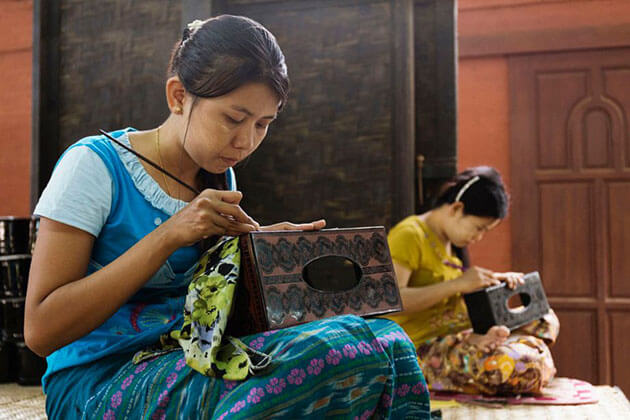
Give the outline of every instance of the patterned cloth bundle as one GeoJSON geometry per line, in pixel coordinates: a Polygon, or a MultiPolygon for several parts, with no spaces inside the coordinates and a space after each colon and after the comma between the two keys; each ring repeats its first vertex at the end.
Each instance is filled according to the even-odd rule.
{"type": "Polygon", "coordinates": [[[241,258],[238,237],[224,236],[201,257],[189,287],[184,308],[184,322],[182,328],[163,335],[158,346],[137,353],[134,357],[134,363],[139,363],[152,357],[182,348],[184,352],[186,362],[190,367],[204,375],[231,380],[243,380],[271,366],[271,356],[257,351],[236,338],[224,334],[231,310],[237,281],[239,277],[241,258]]]}

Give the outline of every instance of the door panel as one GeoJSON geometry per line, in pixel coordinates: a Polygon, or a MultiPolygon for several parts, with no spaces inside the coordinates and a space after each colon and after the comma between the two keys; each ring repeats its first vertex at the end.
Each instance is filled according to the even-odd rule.
{"type": "Polygon", "coordinates": [[[611,182],[607,186],[609,210],[608,221],[609,219],[610,242],[611,260],[610,271],[610,293],[611,297],[621,297],[630,298],[630,255],[630,183],[626,182],[611,182]]]}
{"type": "Polygon", "coordinates": [[[550,303],[558,312],[562,325],[558,343],[552,350],[560,376],[570,376],[600,383],[617,384],[630,393],[630,366],[623,361],[629,344],[624,334],[630,326],[630,138],[628,126],[630,119],[630,49],[620,49],[527,55],[509,58],[511,163],[512,167],[512,242],[514,268],[523,271],[540,270],[550,303]]]}
{"type": "Polygon", "coordinates": [[[546,292],[555,296],[592,296],[595,291],[595,285],[593,281],[595,273],[593,255],[594,245],[592,239],[591,206],[592,188],[588,183],[552,183],[539,185],[540,195],[542,251],[542,276],[545,280],[546,292]],[[566,253],[566,244],[573,244],[573,253],[566,253]],[[574,258],[578,255],[584,258],[574,258]]]}
{"type": "MultiPolygon", "coordinates": [[[[610,319],[612,343],[611,349],[612,351],[612,362],[613,366],[622,366],[628,362],[628,349],[630,349],[630,336],[627,331],[630,331],[630,319],[625,312],[614,312],[610,314],[610,319]]],[[[616,369],[612,373],[612,382],[616,384],[625,390],[630,389],[630,378],[624,370],[616,369]]]]}
{"type": "Polygon", "coordinates": [[[566,376],[568,372],[576,366],[580,366],[579,378],[594,383],[599,382],[597,352],[597,315],[595,311],[577,311],[560,309],[556,308],[556,312],[561,324],[561,333],[557,341],[552,350],[554,360],[560,376],[566,376]],[[574,334],[566,333],[573,330],[574,334]]]}
{"type": "Polygon", "coordinates": [[[584,72],[564,72],[560,73],[550,73],[542,74],[537,77],[538,119],[539,132],[537,137],[538,143],[538,169],[567,169],[570,165],[570,152],[565,123],[568,118],[568,112],[574,104],[585,96],[587,89],[587,79],[584,72]],[[563,112],[554,112],[554,110],[563,110],[563,112]]]}

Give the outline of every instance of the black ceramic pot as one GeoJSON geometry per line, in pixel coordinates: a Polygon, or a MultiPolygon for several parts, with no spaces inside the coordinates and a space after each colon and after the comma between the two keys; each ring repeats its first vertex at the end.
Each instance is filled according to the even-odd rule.
{"type": "Polygon", "coordinates": [[[40,220],[39,216],[33,216],[30,218],[29,229],[29,251],[32,255],[34,249],[38,231],[39,227],[40,220]]]}
{"type": "Polygon", "coordinates": [[[31,252],[30,247],[30,232],[31,218],[18,218],[10,216],[0,217],[0,255],[27,254],[31,252]]]}
{"type": "Polygon", "coordinates": [[[26,295],[28,277],[30,268],[31,258],[31,254],[19,254],[21,255],[0,256],[0,296],[5,297],[25,297],[26,295]]]}
{"type": "Polygon", "coordinates": [[[45,359],[38,356],[27,347],[24,342],[10,343],[15,346],[16,351],[17,371],[16,381],[21,385],[40,385],[42,376],[45,372],[47,365],[45,359]]]}
{"type": "Polygon", "coordinates": [[[4,342],[0,340],[0,383],[7,382],[13,382],[15,379],[15,348],[9,342],[4,342]]]}
{"type": "Polygon", "coordinates": [[[20,297],[16,298],[0,298],[0,304],[2,311],[2,339],[6,341],[23,341],[24,337],[23,333],[24,327],[24,319],[25,297],[20,297]]]}

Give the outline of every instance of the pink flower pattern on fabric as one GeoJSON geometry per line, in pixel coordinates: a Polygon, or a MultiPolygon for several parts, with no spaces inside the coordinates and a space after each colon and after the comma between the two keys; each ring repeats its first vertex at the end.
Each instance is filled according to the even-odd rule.
{"type": "Polygon", "coordinates": [[[162,407],[166,407],[167,406],[170,399],[168,395],[168,391],[165,390],[159,395],[158,400],[158,406],[162,407]]]}
{"type": "Polygon", "coordinates": [[[372,346],[364,341],[360,341],[357,347],[360,352],[365,355],[367,355],[371,354],[372,350],[372,346]]]}
{"type": "Polygon", "coordinates": [[[145,370],[148,364],[147,362],[144,362],[137,366],[134,372],[135,373],[137,374],[145,370]]]}
{"type": "Polygon", "coordinates": [[[398,396],[403,397],[407,395],[409,393],[410,389],[409,385],[407,384],[402,384],[397,390],[397,392],[398,396]]]}
{"type": "Polygon", "coordinates": [[[130,385],[134,378],[134,375],[132,374],[126,378],[125,379],[121,385],[121,389],[124,390],[130,385]]]}
{"type": "Polygon", "coordinates": [[[176,371],[180,371],[186,364],[186,362],[184,358],[182,358],[177,361],[175,368],[176,371]]]}
{"type": "Polygon", "coordinates": [[[153,420],[165,420],[166,418],[166,414],[164,410],[160,409],[159,409],[155,411],[151,418],[153,420]]]}
{"type": "Polygon", "coordinates": [[[110,401],[111,405],[112,408],[116,408],[121,405],[122,399],[122,392],[120,391],[118,391],[114,394],[113,394],[110,401]]]}
{"type": "Polygon", "coordinates": [[[311,375],[317,376],[320,373],[324,366],[324,361],[321,359],[316,358],[311,360],[309,365],[307,368],[307,372],[311,375]]]}
{"type": "Polygon", "coordinates": [[[392,397],[387,394],[383,394],[380,401],[381,406],[385,407],[386,408],[391,407],[392,403],[392,397]]]}
{"type": "Polygon", "coordinates": [[[251,347],[257,350],[259,350],[263,347],[264,343],[264,337],[260,336],[250,342],[249,345],[251,347]]]}
{"type": "Polygon", "coordinates": [[[269,336],[274,334],[278,332],[278,330],[269,330],[271,331],[267,331],[262,334],[265,336],[269,336]]]}
{"type": "Polygon", "coordinates": [[[389,347],[389,344],[387,339],[382,337],[377,337],[378,342],[382,347],[384,349],[389,347]]]}
{"type": "Polygon", "coordinates": [[[355,346],[354,346],[350,344],[346,344],[343,348],[343,354],[350,359],[354,359],[356,356],[358,352],[355,346]]]}
{"type": "Polygon", "coordinates": [[[412,387],[412,393],[416,394],[414,395],[419,395],[425,393],[427,390],[425,383],[419,382],[412,387]]]}
{"type": "Polygon", "coordinates": [[[378,338],[374,338],[371,343],[371,347],[379,354],[384,352],[383,346],[381,344],[378,338]]]}
{"type": "Polygon", "coordinates": [[[286,383],[284,379],[285,378],[272,378],[266,386],[267,393],[271,394],[272,393],[277,395],[277,394],[281,393],[284,388],[286,387],[286,383]]]}
{"type": "Polygon", "coordinates": [[[326,360],[328,364],[334,365],[338,365],[340,361],[342,356],[340,352],[339,351],[335,349],[331,349],[326,356],[326,360]]]}
{"type": "Polygon", "coordinates": [[[110,409],[106,411],[103,416],[103,420],[115,420],[115,418],[116,418],[113,410],[110,409]]]}
{"type": "Polygon", "coordinates": [[[167,388],[171,388],[175,382],[178,376],[177,373],[173,372],[166,378],[167,388]]]}
{"type": "Polygon", "coordinates": [[[246,405],[245,401],[241,400],[240,399],[230,410],[230,412],[235,413],[240,411],[246,405]]]}
{"type": "Polygon", "coordinates": [[[228,380],[224,380],[224,383],[227,390],[231,390],[231,389],[235,388],[238,383],[239,382],[228,380]]]}
{"type": "Polygon", "coordinates": [[[295,368],[296,369],[292,369],[288,377],[287,376],[287,381],[291,384],[295,385],[299,385],[302,384],[306,374],[303,369],[299,369],[295,368]]]}
{"type": "Polygon", "coordinates": [[[371,417],[374,411],[373,409],[371,410],[369,409],[362,413],[360,417],[355,415],[354,420],[369,420],[371,417]]]}
{"type": "Polygon", "coordinates": [[[247,397],[247,402],[250,403],[257,404],[265,394],[263,389],[258,387],[254,387],[250,392],[248,396],[247,397]]]}

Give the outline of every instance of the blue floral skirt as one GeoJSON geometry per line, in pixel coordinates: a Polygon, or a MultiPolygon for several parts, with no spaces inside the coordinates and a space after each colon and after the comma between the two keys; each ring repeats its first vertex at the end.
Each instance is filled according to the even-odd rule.
{"type": "Polygon", "coordinates": [[[182,351],[174,351],[136,365],[131,362],[131,354],[110,356],[97,362],[60,371],[50,376],[47,388],[47,412],[50,419],[96,418],[101,419],[244,419],[268,418],[413,419],[430,419],[429,395],[423,375],[419,367],[414,346],[402,329],[392,321],[381,319],[365,319],[355,316],[339,316],[290,328],[242,337],[243,342],[273,356],[273,362],[267,373],[238,382],[206,377],[186,366],[182,351]]]}

